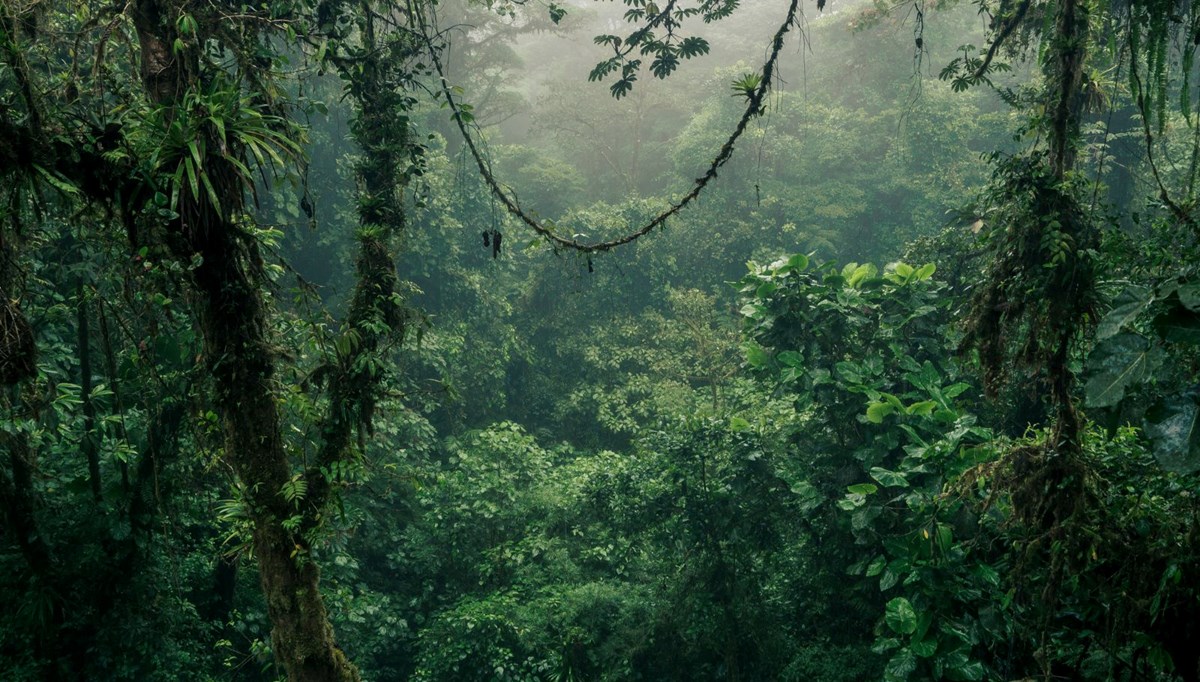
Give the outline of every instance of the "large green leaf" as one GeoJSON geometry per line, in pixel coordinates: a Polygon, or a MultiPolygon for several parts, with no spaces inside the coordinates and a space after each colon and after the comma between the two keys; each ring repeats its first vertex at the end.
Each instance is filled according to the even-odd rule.
{"type": "Polygon", "coordinates": [[[781,364],[788,367],[801,367],[803,364],[803,357],[799,352],[788,350],[779,353],[776,357],[777,361],[781,364]]]}
{"type": "Polygon", "coordinates": [[[903,635],[912,634],[917,629],[917,615],[910,601],[903,597],[897,597],[886,603],[885,620],[888,626],[895,632],[903,635]]]}
{"type": "Polygon", "coordinates": [[[1103,340],[1111,337],[1119,333],[1139,315],[1153,299],[1152,293],[1150,289],[1138,286],[1129,286],[1113,302],[1113,306],[1109,313],[1098,323],[1096,334],[1097,340],[1103,340]]]}
{"type": "Polygon", "coordinates": [[[1177,291],[1181,302],[1187,309],[1196,312],[1200,312],[1200,284],[1192,284],[1180,286],[1177,291]]]}
{"type": "Polygon", "coordinates": [[[1200,314],[1193,312],[1181,304],[1175,306],[1155,319],[1155,327],[1162,338],[1170,342],[1194,345],[1200,345],[1200,314]]]}
{"type": "Polygon", "coordinates": [[[848,361],[840,361],[834,366],[841,378],[848,382],[856,384],[864,383],[865,379],[861,369],[858,365],[848,361]]]}
{"type": "Polygon", "coordinates": [[[1154,346],[1145,338],[1137,334],[1123,333],[1101,341],[1093,350],[1088,359],[1090,377],[1085,386],[1086,404],[1090,407],[1109,407],[1118,403],[1130,386],[1147,380],[1162,362],[1161,350],[1154,346]]]}
{"type": "Polygon", "coordinates": [[[895,413],[898,409],[893,405],[886,402],[873,402],[868,404],[866,412],[866,419],[870,422],[876,424],[881,424],[887,415],[895,413]]]}
{"type": "Polygon", "coordinates": [[[972,682],[984,679],[984,670],[982,664],[978,661],[969,661],[946,667],[945,674],[946,679],[954,681],[972,682]]]}
{"type": "Polygon", "coordinates": [[[769,353],[760,346],[752,342],[748,342],[743,345],[746,359],[753,368],[762,368],[766,366],[769,361],[770,357],[769,353]]]}
{"type": "Polygon", "coordinates": [[[869,472],[872,478],[885,487],[908,487],[909,483],[903,474],[878,467],[873,467],[869,472]]]}
{"type": "Polygon", "coordinates": [[[905,408],[906,413],[911,415],[926,416],[930,416],[938,406],[937,402],[933,400],[926,400],[911,404],[905,408]]]}
{"type": "Polygon", "coordinates": [[[937,642],[936,638],[930,638],[914,643],[910,646],[910,650],[917,656],[927,658],[933,656],[937,649],[937,642]]]}
{"type": "Polygon", "coordinates": [[[858,288],[867,280],[876,276],[879,270],[874,264],[868,263],[857,266],[847,278],[849,285],[853,288],[858,288]]]}
{"type": "Polygon", "coordinates": [[[796,270],[805,270],[809,264],[809,258],[804,254],[794,254],[787,260],[787,265],[796,270]]]}
{"type": "Polygon", "coordinates": [[[1189,474],[1200,470],[1200,406],[1195,393],[1171,396],[1161,399],[1147,412],[1144,425],[1146,434],[1151,440],[1154,455],[1165,469],[1182,474],[1189,474]]]}
{"type": "Polygon", "coordinates": [[[917,660],[915,654],[911,651],[907,649],[902,649],[893,656],[886,665],[884,673],[884,678],[886,682],[900,682],[909,679],[909,676],[917,669],[917,660]]]}

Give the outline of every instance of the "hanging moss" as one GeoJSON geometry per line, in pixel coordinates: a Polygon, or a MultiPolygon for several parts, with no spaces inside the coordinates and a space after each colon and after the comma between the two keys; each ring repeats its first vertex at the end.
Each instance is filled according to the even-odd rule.
{"type": "Polygon", "coordinates": [[[1072,345],[1085,332],[1096,306],[1093,254],[1100,234],[1090,215],[1081,206],[1071,182],[1059,180],[1048,162],[1048,151],[997,161],[996,184],[991,193],[997,224],[988,239],[994,258],[974,297],[962,348],[978,350],[985,386],[993,396],[1011,385],[1023,386],[1059,424],[1065,442],[1074,441],[1080,426],[1071,394],[1074,378],[1069,362],[1072,345]]]}

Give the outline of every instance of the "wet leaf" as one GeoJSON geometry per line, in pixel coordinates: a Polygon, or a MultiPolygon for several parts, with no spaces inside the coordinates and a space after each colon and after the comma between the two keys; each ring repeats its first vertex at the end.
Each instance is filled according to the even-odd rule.
{"type": "Polygon", "coordinates": [[[1109,407],[1118,403],[1124,396],[1129,387],[1148,379],[1161,363],[1162,359],[1161,351],[1141,335],[1124,333],[1102,341],[1094,349],[1088,359],[1090,377],[1085,386],[1086,405],[1090,407],[1109,407]]]}
{"type": "Polygon", "coordinates": [[[885,619],[888,626],[895,632],[903,635],[912,634],[917,629],[917,615],[910,601],[903,597],[896,597],[886,604],[885,619]]]}
{"type": "Polygon", "coordinates": [[[1197,402],[1195,393],[1171,396],[1160,400],[1147,412],[1145,419],[1145,432],[1151,440],[1154,455],[1165,469],[1181,474],[1189,474],[1200,470],[1200,406],[1197,402]]]}
{"type": "Polygon", "coordinates": [[[1095,336],[1098,341],[1112,337],[1119,333],[1139,315],[1153,299],[1151,290],[1138,286],[1129,286],[1113,302],[1113,306],[1109,313],[1099,322],[1095,336]]]}

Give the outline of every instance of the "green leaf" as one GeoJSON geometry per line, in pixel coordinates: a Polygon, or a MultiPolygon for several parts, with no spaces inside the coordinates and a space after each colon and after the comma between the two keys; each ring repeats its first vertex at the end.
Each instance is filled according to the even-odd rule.
{"type": "Polygon", "coordinates": [[[688,59],[700,55],[707,54],[710,50],[709,44],[705,39],[698,37],[687,37],[679,44],[679,53],[683,58],[688,59]]]}
{"type": "Polygon", "coordinates": [[[224,119],[217,116],[213,116],[208,118],[217,130],[220,142],[224,143],[226,139],[226,132],[224,119]]]}
{"type": "Polygon", "coordinates": [[[220,212],[220,202],[215,189],[206,173],[201,169],[199,176],[201,181],[205,188],[210,205],[215,211],[220,212]]]}
{"type": "Polygon", "coordinates": [[[1200,470],[1200,407],[1197,403],[1195,394],[1184,394],[1165,397],[1154,404],[1146,414],[1144,428],[1151,441],[1153,453],[1164,469],[1184,475],[1200,470]]]}
{"type": "Polygon", "coordinates": [[[1182,304],[1175,306],[1155,319],[1154,325],[1160,336],[1166,341],[1192,345],[1200,345],[1200,314],[1193,312],[1185,307],[1182,304]]]}
{"type": "Polygon", "coordinates": [[[1001,583],[999,573],[991,566],[987,564],[978,564],[973,571],[975,575],[994,588],[999,588],[1001,583]]]}
{"type": "Polygon", "coordinates": [[[983,679],[984,675],[984,670],[982,664],[977,661],[972,661],[946,668],[946,679],[966,682],[972,682],[983,679]]]}
{"type": "Polygon", "coordinates": [[[802,368],[792,367],[787,367],[779,374],[779,380],[785,384],[793,383],[799,381],[805,374],[802,368]]]}
{"type": "Polygon", "coordinates": [[[867,263],[857,266],[848,278],[848,285],[853,288],[859,288],[868,278],[872,278],[876,276],[878,272],[876,266],[870,263],[867,263]]]}
{"type": "Polygon", "coordinates": [[[1181,304],[1192,312],[1200,312],[1200,284],[1192,284],[1181,286],[1177,289],[1181,304]]]}
{"type": "Polygon", "coordinates": [[[736,80],[732,83],[733,97],[741,96],[747,98],[751,97],[761,82],[762,78],[760,74],[749,73],[736,80]]]}
{"type": "Polygon", "coordinates": [[[933,656],[937,649],[937,639],[926,639],[919,642],[915,642],[910,645],[910,649],[917,657],[927,658],[933,656]]]}
{"type": "Polygon", "coordinates": [[[880,580],[879,588],[881,592],[885,592],[897,584],[899,577],[898,573],[889,566],[883,573],[880,580]]]}
{"type": "Polygon", "coordinates": [[[873,577],[882,573],[886,565],[886,558],[881,555],[875,558],[867,567],[865,575],[868,577],[873,577]]]}
{"type": "Polygon", "coordinates": [[[200,198],[199,182],[196,171],[190,158],[183,159],[183,165],[187,175],[189,186],[191,190],[191,195],[197,202],[200,198]]]}
{"type": "Polygon", "coordinates": [[[824,500],[823,496],[817,488],[807,481],[800,481],[791,487],[791,492],[796,495],[799,507],[801,512],[806,513],[818,508],[824,500]]]}
{"type": "Polygon", "coordinates": [[[788,367],[801,367],[803,362],[803,357],[799,352],[789,350],[781,352],[776,356],[777,361],[781,364],[788,367]]]}
{"type": "Polygon", "coordinates": [[[1088,359],[1090,377],[1085,386],[1086,405],[1090,407],[1108,407],[1118,404],[1130,386],[1147,380],[1162,362],[1162,352],[1145,338],[1136,334],[1125,333],[1103,340],[1093,349],[1088,359]]]}
{"type": "Polygon", "coordinates": [[[45,181],[52,186],[65,194],[72,195],[76,195],[80,193],[79,189],[69,182],[52,172],[36,164],[32,166],[45,181]]]}
{"type": "Polygon", "coordinates": [[[873,402],[868,405],[866,412],[866,417],[869,422],[876,424],[881,424],[886,416],[896,412],[896,407],[888,402],[873,402]]]}
{"type": "Polygon", "coordinates": [[[199,148],[199,143],[195,140],[188,140],[187,146],[198,169],[203,167],[203,156],[199,148]]]}
{"type": "Polygon", "coordinates": [[[775,282],[767,281],[761,284],[756,290],[755,294],[758,299],[765,299],[778,289],[778,286],[775,282]]]}
{"type": "Polygon", "coordinates": [[[1096,334],[1096,339],[1100,341],[1111,337],[1117,334],[1126,326],[1130,324],[1149,304],[1153,299],[1152,291],[1148,288],[1137,286],[1129,286],[1113,302],[1113,306],[1109,313],[1098,323],[1096,334]]]}
{"type": "Polygon", "coordinates": [[[895,638],[885,638],[879,639],[877,638],[871,649],[875,654],[882,654],[892,649],[897,648],[900,644],[899,640],[895,638]]]}
{"type": "Polygon", "coordinates": [[[749,430],[751,426],[750,422],[744,418],[735,416],[730,419],[730,430],[737,432],[741,432],[749,430]]]}
{"type": "Polygon", "coordinates": [[[861,369],[858,365],[848,361],[841,361],[836,364],[835,368],[843,380],[857,384],[862,383],[864,379],[861,369]]]}
{"type": "Polygon", "coordinates": [[[910,415],[927,416],[931,415],[938,405],[937,401],[931,400],[926,400],[909,405],[906,409],[906,413],[910,415]]]}
{"type": "Polygon", "coordinates": [[[928,263],[917,270],[915,274],[916,281],[922,281],[927,279],[935,273],[936,267],[934,263],[928,263]]]}
{"type": "Polygon", "coordinates": [[[652,60],[651,71],[658,79],[666,79],[679,65],[679,59],[671,52],[661,52],[656,59],[652,60]]]}
{"type": "Polygon", "coordinates": [[[747,361],[753,368],[763,368],[768,364],[770,357],[767,351],[758,345],[751,343],[744,344],[744,350],[747,361]]]}
{"type": "Polygon", "coordinates": [[[851,485],[847,488],[850,493],[860,495],[868,495],[876,493],[879,488],[873,484],[867,483],[862,483],[860,484],[851,485]]]}
{"type": "Polygon", "coordinates": [[[801,271],[807,269],[809,262],[809,258],[804,254],[794,254],[788,259],[787,264],[796,270],[801,271]]]}
{"type": "Polygon", "coordinates": [[[902,649],[890,659],[885,668],[884,677],[887,682],[901,682],[907,680],[917,667],[917,660],[915,655],[910,649],[902,649]]]}
{"type": "Polygon", "coordinates": [[[929,611],[923,611],[918,616],[917,628],[912,636],[914,642],[920,641],[925,639],[934,620],[934,614],[929,611]]]}
{"type": "Polygon", "coordinates": [[[880,467],[873,467],[869,473],[871,477],[885,487],[908,487],[909,484],[904,475],[897,472],[887,470],[880,467]]]}
{"type": "Polygon", "coordinates": [[[938,524],[935,536],[935,541],[939,549],[943,552],[947,552],[952,548],[953,534],[951,526],[938,524]]]}
{"type": "Polygon", "coordinates": [[[957,397],[970,388],[970,384],[960,382],[945,388],[942,392],[945,398],[952,399],[957,397]]]}
{"type": "Polygon", "coordinates": [[[616,99],[620,99],[633,89],[633,83],[636,78],[631,75],[620,79],[614,82],[610,87],[610,94],[616,99]]]}
{"type": "Polygon", "coordinates": [[[917,629],[917,615],[910,601],[903,597],[897,597],[887,602],[885,613],[885,622],[895,633],[903,635],[912,634],[917,629]]]}

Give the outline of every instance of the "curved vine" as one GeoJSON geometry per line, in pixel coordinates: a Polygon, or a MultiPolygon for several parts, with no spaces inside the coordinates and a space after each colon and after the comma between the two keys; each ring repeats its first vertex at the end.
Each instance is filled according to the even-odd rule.
{"type": "Polygon", "coordinates": [[[435,39],[424,16],[419,17],[420,29],[427,45],[433,65],[440,82],[441,92],[480,172],[491,192],[510,213],[539,235],[556,246],[584,253],[603,252],[630,243],[651,232],[692,202],[717,175],[719,170],[732,156],[735,145],[751,120],[765,112],[764,102],[774,77],[776,65],[787,33],[797,22],[800,0],[790,0],[786,16],[772,38],[770,55],[761,69],[757,83],[745,91],[747,101],[745,109],[737,124],[703,175],[694,181],[689,192],[637,229],[611,240],[589,243],[561,236],[521,208],[517,200],[502,188],[489,166],[470,131],[461,106],[455,99],[445,74],[435,39]]]}

